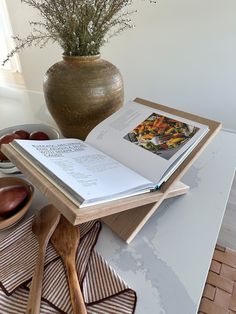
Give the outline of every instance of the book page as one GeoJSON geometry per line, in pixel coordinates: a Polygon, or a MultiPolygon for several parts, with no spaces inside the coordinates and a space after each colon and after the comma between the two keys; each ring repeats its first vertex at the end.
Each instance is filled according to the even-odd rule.
{"type": "Polygon", "coordinates": [[[167,178],[166,172],[173,165],[182,161],[181,155],[186,157],[186,152],[189,148],[193,148],[208,131],[208,127],[204,125],[152,108],[133,102],[129,102],[125,106],[102,122],[91,131],[86,140],[88,143],[104,152],[145,177],[153,182],[158,183],[164,174],[167,178]]]}
{"type": "Polygon", "coordinates": [[[80,140],[76,139],[61,139],[57,140],[39,141],[16,140],[11,144],[22,152],[22,148],[27,153],[27,157],[32,156],[35,165],[47,172],[49,177],[51,173],[54,179],[57,178],[62,185],[67,187],[79,195],[81,202],[86,201],[110,198],[115,195],[123,194],[127,194],[127,190],[131,194],[135,191],[153,187],[150,181],[144,178],[115,160],[80,140]]]}

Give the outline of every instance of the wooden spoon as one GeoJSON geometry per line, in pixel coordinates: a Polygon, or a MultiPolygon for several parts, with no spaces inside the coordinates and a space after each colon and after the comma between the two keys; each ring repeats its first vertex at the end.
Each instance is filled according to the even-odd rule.
{"type": "Polygon", "coordinates": [[[74,226],[61,215],[60,221],[58,225],[51,238],[51,241],[54,247],[62,259],[66,268],[69,286],[70,293],[73,312],[75,314],[85,314],[87,313],[83,298],[80,287],[77,274],[75,262],[76,253],[80,239],[80,232],[78,226],[74,226]]]}
{"type": "Polygon", "coordinates": [[[52,205],[48,205],[39,210],[33,221],[32,226],[32,230],[38,240],[39,246],[38,258],[37,259],[35,269],[32,280],[27,307],[26,314],[36,314],[40,313],[40,308],[42,288],[43,273],[46,248],[50,238],[56,227],[60,219],[60,214],[58,210],[52,205]]]}

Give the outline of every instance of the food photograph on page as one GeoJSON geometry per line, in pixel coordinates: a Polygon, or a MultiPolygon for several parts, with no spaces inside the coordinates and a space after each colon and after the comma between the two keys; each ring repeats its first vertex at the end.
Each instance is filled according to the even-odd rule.
{"type": "Polygon", "coordinates": [[[167,160],[168,160],[183,146],[196,134],[199,128],[184,123],[165,116],[160,115],[156,113],[152,113],[149,117],[127,134],[124,138],[125,139],[167,160]]]}

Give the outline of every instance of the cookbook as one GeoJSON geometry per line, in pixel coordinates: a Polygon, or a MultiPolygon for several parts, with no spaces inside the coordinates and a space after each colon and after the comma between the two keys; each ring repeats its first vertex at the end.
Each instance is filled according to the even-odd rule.
{"type": "Polygon", "coordinates": [[[150,107],[141,104],[131,100],[119,110],[96,126],[89,134],[84,142],[78,139],[66,138],[44,141],[15,140],[10,144],[34,167],[79,207],[84,207],[153,191],[158,189],[174,172],[207,133],[209,129],[206,125],[150,107]]]}

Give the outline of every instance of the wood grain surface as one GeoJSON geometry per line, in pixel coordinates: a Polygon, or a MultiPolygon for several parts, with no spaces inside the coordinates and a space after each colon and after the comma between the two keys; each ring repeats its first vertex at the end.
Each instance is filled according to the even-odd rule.
{"type": "Polygon", "coordinates": [[[74,226],[67,220],[62,215],[59,223],[51,238],[51,241],[54,247],[63,260],[66,269],[68,280],[70,294],[73,312],[75,314],[85,314],[87,313],[79,283],[77,273],[75,262],[76,253],[80,240],[80,232],[78,226],[74,226]]]}
{"type": "Polygon", "coordinates": [[[39,250],[31,285],[30,290],[26,314],[40,314],[40,307],[42,290],[42,286],[44,266],[45,254],[48,243],[50,238],[56,227],[58,223],[60,218],[60,214],[58,210],[52,205],[47,205],[37,212],[32,224],[32,230],[36,237],[38,241],[39,245],[39,250]]]}

